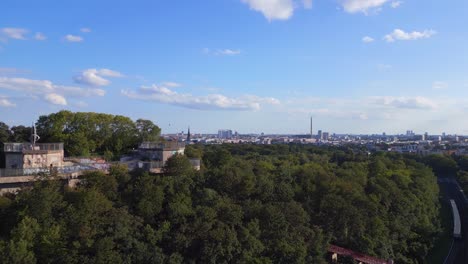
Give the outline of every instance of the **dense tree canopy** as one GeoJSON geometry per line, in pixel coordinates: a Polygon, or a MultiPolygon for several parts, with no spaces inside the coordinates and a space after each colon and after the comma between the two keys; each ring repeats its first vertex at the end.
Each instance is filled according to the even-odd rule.
{"type": "MultiPolygon", "coordinates": [[[[438,216],[438,187],[432,171],[421,163],[397,154],[377,154],[370,156],[365,152],[343,148],[323,148],[295,145],[276,145],[272,146],[238,145],[204,146],[188,147],[187,154],[203,157],[202,171],[192,171],[186,157],[178,155],[169,160],[163,174],[153,175],[139,171],[129,174],[123,166],[112,167],[108,175],[97,172],[87,174],[77,189],[64,189],[56,181],[42,181],[14,196],[0,197],[0,262],[9,263],[282,263],[326,263],[327,246],[331,243],[400,263],[422,263],[439,229],[438,216]]],[[[65,111],[59,115],[41,119],[41,129],[52,131],[45,134],[66,140],[71,133],[85,133],[71,121],[86,115],[61,120],[60,116],[72,114],[65,111]]],[[[118,127],[123,131],[136,127],[121,119],[118,127]]],[[[113,138],[101,139],[95,136],[94,146],[113,138]]],[[[104,126],[91,133],[106,133],[104,126]]],[[[106,116],[111,125],[114,117],[106,116]]]]}
{"type": "Polygon", "coordinates": [[[31,134],[31,127],[22,126],[22,125],[18,126],[14,126],[10,128],[6,123],[0,122],[0,143],[11,142],[27,142],[30,140],[31,134]]]}
{"type": "Polygon", "coordinates": [[[94,153],[105,154],[111,156],[117,156],[135,147],[143,141],[155,141],[159,140],[161,129],[149,120],[139,119],[135,122],[127,117],[116,115],[88,112],[79,112],[75,113],[68,111],[62,111],[45,116],[41,116],[36,124],[38,132],[41,137],[41,142],[64,142],[66,154],[73,156],[86,156],[94,153]]]}

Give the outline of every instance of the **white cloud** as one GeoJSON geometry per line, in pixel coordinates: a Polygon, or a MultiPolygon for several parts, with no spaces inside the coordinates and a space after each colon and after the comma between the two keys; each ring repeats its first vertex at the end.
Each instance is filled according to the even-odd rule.
{"type": "Polygon", "coordinates": [[[334,129],[327,126],[326,123],[332,126],[341,127],[342,132],[350,132],[348,126],[358,127],[365,126],[372,131],[372,126],[383,127],[388,126],[388,119],[394,122],[390,129],[410,128],[417,123],[434,118],[434,116],[445,115],[449,113],[450,109],[455,107],[455,103],[450,100],[446,100],[442,98],[431,98],[419,96],[374,96],[372,97],[342,98],[315,98],[298,97],[283,101],[274,111],[278,114],[285,113],[289,114],[292,120],[297,120],[301,119],[306,120],[312,115],[318,122],[319,128],[334,129]]]}
{"type": "Polygon", "coordinates": [[[21,28],[2,28],[1,30],[0,28],[0,33],[1,37],[8,39],[26,40],[26,36],[24,35],[28,34],[29,31],[27,29],[21,28]]]}
{"type": "Polygon", "coordinates": [[[437,81],[432,84],[432,89],[437,90],[443,90],[448,88],[448,83],[439,81],[437,81]]]}
{"type": "Polygon", "coordinates": [[[90,33],[92,30],[89,28],[81,28],[80,31],[84,33],[90,33]]]}
{"type": "Polygon", "coordinates": [[[34,80],[23,78],[16,78],[0,77],[0,88],[7,89],[15,91],[31,93],[45,93],[54,91],[54,86],[52,82],[47,80],[34,80]]]}
{"type": "Polygon", "coordinates": [[[28,71],[18,69],[16,68],[1,68],[0,66],[0,74],[5,75],[10,75],[19,74],[27,72],[28,71]]]}
{"type": "Polygon", "coordinates": [[[420,39],[429,38],[436,34],[437,32],[433,30],[425,30],[421,32],[416,31],[410,32],[406,32],[400,29],[395,29],[392,33],[385,35],[384,38],[387,42],[394,42],[397,40],[415,40],[420,39]]]}
{"type": "Polygon", "coordinates": [[[391,7],[394,8],[398,8],[403,2],[404,1],[394,1],[391,3],[391,7]]]}
{"type": "Polygon", "coordinates": [[[313,4],[312,1],[313,0],[303,0],[303,4],[304,8],[309,9],[311,9],[313,4]]]}
{"type": "Polygon", "coordinates": [[[392,65],[386,64],[378,64],[377,67],[379,70],[384,71],[392,69],[392,65]]]}
{"type": "Polygon", "coordinates": [[[87,97],[100,96],[104,96],[106,92],[106,91],[102,89],[92,88],[84,88],[69,86],[56,86],[55,89],[56,90],[68,96],[75,97],[87,97]]]}
{"type": "Polygon", "coordinates": [[[0,107],[14,107],[17,105],[13,103],[7,99],[8,98],[2,97],[0,95],[0,107]]]}
{"type": "Polygon", "coordinates": [[[69,42],[82,42],[83,40],[84,39],[80,36],[77,36],[69,34],[65,36],[64,39],[69,42]]]}
{"type": "Polygon", "coordinates": [[[370,11],[377,10],[382,7],[385,3],[389,1],[390,0],[341,0],[342,7],[343,7],[346,12],[351,13],[355,13],[362,12],[367,14],[370,11]]]}
{"type": "Polygon", "coordinates": [[[182,86],[181,85],[180,83],[172,82],[164,82],[163,84],[162,82],[162,86],[173,88],[178,87],[182,86]]]}
{"type": "Polygon", "coordinates": [[[92,86],[106,86],[110,84],[109,80],[102,77],[124,77],[122,76],[124,75],[119,72],[107,69],[88,69],[83,71],[78,75],[74,77],[74,81],[77,83],[84,84],[92,86]]]}
{"type": "Polygon", "coordinates": [[[72,105],[79,108],[83,108],[88,107],[88,104],[86,102],[82,101],[76,101],[78,102],[73,102],[72,105]]]}
{"type": "Polygon", "coordinates": [[[251,9],[260,12],[269,20],[286,20],[290,18],[293,14],[294,10],[294,4],[293,0],[240,0],[244,3],[248,4],[251,9]]]}
{"type": "Polygon", "coordinates": [[[413,109],[434,109],[438,108],[438,104],[432,100],[428,98],[420,96],[412,97],[404,97],[382,96],[378,96],[374,97],[370,97],[370,103],[372,103],[388,107],[396,108],[413,109]]]}
{"type": "Polygon", "coordinates": [[[226,55],[231,56],[238,55],[242,52],[239,50],[224,49],[222,50],[218,50],[214,53],[217,55],[226,55]]]}
{"type": "Polygon", "coordinates": [[[16,78],[0,77],[0,89],[5,89],[14,91],[19,92],[22,96],[26,93],[31,95],[35,95],[44,96],[44,99],[49,102],[53,102],[54,104],[66,102],[66,96],[81,98],[80,97],[105,96],[105,91],[101,89],[86,89],[78,87],[70,86],[57,85],[52,82],[48,80],[35,80],[23,78],[16,78]],[[65,99],[65,100],[61,100],[57,95],[65,99]]]}
{"type": "Polygon", "coordinates": [[[241,54],[241,51],[237,49],[222,49],[212,50],[208,48],[205,48],[202,50],[204,54],[220,56],[233,56],[241,54]]]}
{"type": "Polygon", "coordinates": [[[366,43],[370,43],[375,41],[374,38],[367,36],[366,36],[362,38],[362,42],[366,43]]]}
{"type": "Polygon", "coordinates": [[[48,38],[42,33],[40,32],[37,32],[34,37],[36,40],[42,40],[40,41],[45,40],[48,38]]]}
{"type": "Polygon", "coordinates": [[[67,102],[65,98],[61,95],[53,93],[52,93],[44,95],[46,96],[43,98],[48,102],[55,105],[67,105],[67,102]]]}
{"type": "Polygon", "coordinates": [[[103,69],[99,69],[98,72],[99,75],[107,77],[124,77],[124,75],[122,73],[108,69],[104,68],[103,69]]]}
{"type": "Polygon", "coordinates": [[[143,86],[137,90],[123,90],[122,94],[132,99],[144,100],[179,106],[192,109],[205,110],[242,110],[246,111],[251,110],[259,110],[263,104],[278,104],[279,100],[272,98],[265,98],[254,96],[245,96],[238,98],[232,98],[219,94],[210,94],[202,96],[196,96],[189,94],[184,94],[176,92],[167,87],[154,85],[148,87],[143,86]]]}

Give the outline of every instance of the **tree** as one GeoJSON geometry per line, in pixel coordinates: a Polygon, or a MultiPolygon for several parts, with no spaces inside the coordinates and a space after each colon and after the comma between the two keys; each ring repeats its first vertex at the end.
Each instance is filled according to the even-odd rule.
{"type": "Polygon", "coordinates": [[[20,142],[18,143],[25,142],[30,142],[31,138],[31,127],[27,127],[22,125],[18,126],[13,126],[11,129],[11,134],[10,141],[15,142],[20,142]]]}
{"type": "Polygon", "coordinates": [[[4,245],[4,250],[1,254],[1,263],[8,263],[21,264],[36,263],[37,260],[34,253],[34,248],[36,244],[36,240],[40,229],[38,222],[33,218],[25,217],[12,232],[12,237],[8,243],[4,245]]]}
{"type": "Polygon", "coordinates": [[[10,135],[11,133],[9,127],[5,123],[1,122],[0,123],[0,143],[4,143],[9,141],[10,135]]]}
{"type": "Polygon", "coordinates": [[[142,119],[138,119],[136,122],[136,127],[138,135],[138,139],[139,143],[147,141],[155,142],[159,141],[161,129],[151,121],[149,120],[142,119]]]}
{"type": "Polygon", "coordinates": [[[175,176],[190,176],[192,175],[194,171],[191,164],[189,159],[184,155],[178,154],[171,156],[167,161],[164,167],[164,173],[168,175],[175,176]]]}

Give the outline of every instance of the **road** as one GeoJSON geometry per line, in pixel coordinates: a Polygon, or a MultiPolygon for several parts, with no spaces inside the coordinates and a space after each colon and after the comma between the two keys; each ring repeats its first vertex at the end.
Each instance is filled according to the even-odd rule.
{"type": "Polygon", "coordinates": [[[438,177],[438,183],[442,192],[444,197],[447,201],[451,199],[455,200],[459,211],[461,223],[462,231],[462,239],[458,239],[454,240],[451,250],[444,264],[468,264],[468,201],[457,182],[456,181],[455,177],[438,177]]]}

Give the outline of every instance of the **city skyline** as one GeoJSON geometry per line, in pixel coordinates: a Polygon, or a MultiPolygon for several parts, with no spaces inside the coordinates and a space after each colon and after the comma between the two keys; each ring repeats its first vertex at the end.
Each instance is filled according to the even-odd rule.
{"type": "Polygon", "coordinates": [[[289,134],[307,134],[310,129],[309,119],[313,115],[315,133],[319,130],[340,134],[400,134],[409,129],[419,133],[468,135],[468,122],[463,122],[468,113],[468,52],[468,34],[464,28],[468,21],[463,11],[468,8],[467,1],[420,3],[414,1],[306,0],[226,0],[213,2],[151,1],[135,1],[128,3],[104,1],[95,2],[65,3],[6,0],[2,4],[2,20],[0,26],[0,120],[10,125],[27,125],[44,115],[64,109],[83,112],[103,112],[153,120],[166,133],[180,132],[190,126],[193,132],[206,133],[228,128],[244,133],[289,134]]]}

